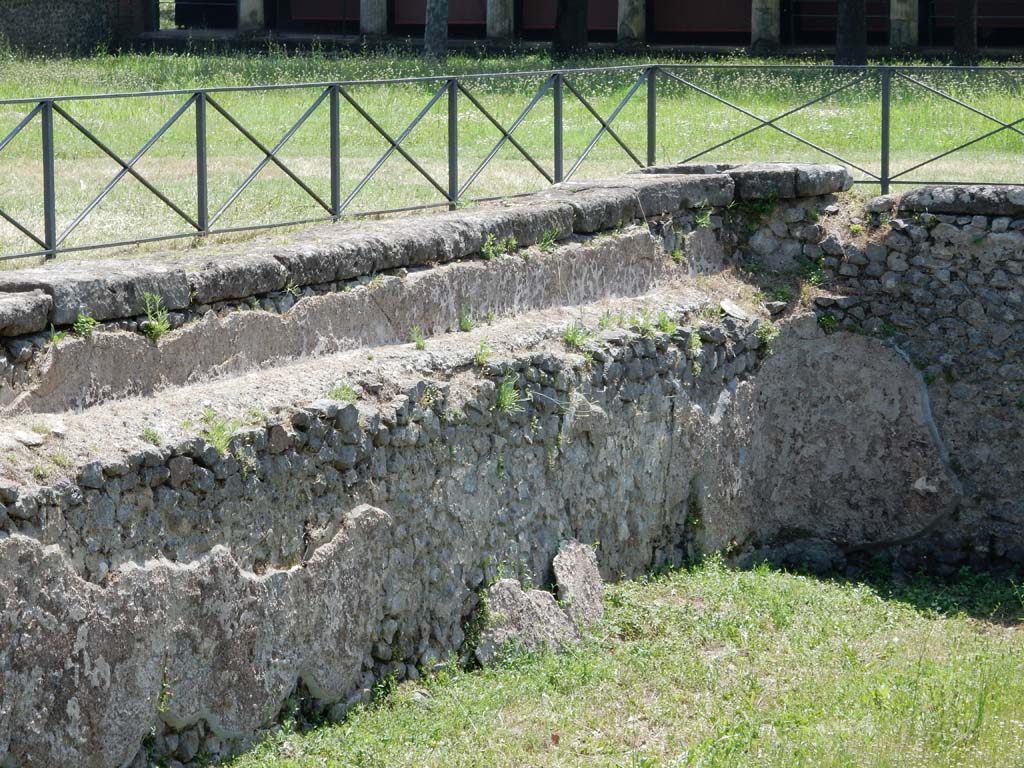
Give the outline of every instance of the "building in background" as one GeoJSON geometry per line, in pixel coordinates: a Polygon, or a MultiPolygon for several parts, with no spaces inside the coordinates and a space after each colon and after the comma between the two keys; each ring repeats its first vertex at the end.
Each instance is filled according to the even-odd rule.
{"type": "MultiPolygon", "coordinates": [[[[245,33],[291,33],[303,35],[351,35],[415,37],[423,33],[426,0],[46,0],[0,0],[0,32],[12,45],[39,50],[90,48],[105,40],[124,40],[173,27],[190,30],[221,30],[245,33]]],[[[835,40],[837,0],[589,0],[590,38],[597,42],[706,46],[748,46],[756,50],[778,47],[829,47],[835,40]]],[[[553,35],[554,0],[449,0],[449,37],[455,40],[548,40],[553,35]]],[[[953,44],[953,0],[867,0],[868,44],[898,48],[948,48],[953,44]]],[[[1024,49],[1024,0],[978,0],[978,40],[981,47],[1024,49]]]]}

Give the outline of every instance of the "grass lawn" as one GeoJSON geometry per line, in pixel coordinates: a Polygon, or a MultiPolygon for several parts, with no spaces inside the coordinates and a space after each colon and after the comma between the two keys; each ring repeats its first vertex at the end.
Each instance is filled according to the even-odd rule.
{"type": "Polygon", "coordinates": [[[695,568],[608,587],[606,619],[593,638],[573,652],[512,658],[494,669],[468,672],[455,669],[402,685],[339,724],[298,734],[286,728],[231,764],[233,768],[282,768],[352,766],[599,766],[641,768],[672,766],[928,766],[1021,766],[1024,743],[1024,644],[1022,594],[1012,583],[970,574],[948,587],[922,580],[900,586],[881,579],[870,585],[831,582],[764,569],[738,573],[712,561],[695,568]]]}
{"type": "MultiPolygon", "coordinates": [[[[553,64],[542,54],[484,58],[460,55],[435,68],[408,53],[290,54],[275,49],[263,54],[98,55],[79,59],[30,59],[0,56],[0,99],[211,86],[227,86],[547,69],[553,64]]],[[[893,85],[892,170],[893,174],[998,127],[995,123],[899,79],[893,85]]],[[[779,125],[870,171],[879,171],[879,83],[872,79],[778,121],[779,125]]],[[[659,84],[658,161],[680,161],[757,124],[755,120],[665,76],[659,84]]],[[[690,81],[763,117],[774,117],[852,79],[847,75],[796,70],[715,71],[706,68],[686,71],[690,81]]],[[[68,246],[190,231],[188,225],[129,176],[64,242],[68,246]]],[[[125,159],[131,158],[185,101],[183,96],[85,101],[65,104],[69,112],[125,159]]],[[[119,166],[58,116],[55,129],[58,231],[63,231],[116,173],[119,166]]],[[[326,215],[324,211],[281,171],[269,165],[214,224],[221,229],[326,215]]],[[[39,117],[0,153],[0,170],[7,181],[0,191],[0,207],[39,234],[42,227],[39,117]]],[[[191,215],[196,207],[194,119],[190,109],[138,164],[136,169],[191,215]]],[[[912,177],[936,180],[1011,180],[1024,158],[1024,135],[1006,130],[926,167],[912,177]]],[[[216,99],[268,147],[276,144],[321,92],[313,88],[217,95],[216,99]]],[[[923,74],[919,78],[1008,123],[1023,117],[1024,72],[972,75],[952,70],[923,74]]],[[[264,155],[215,111],[209,109],[210,214],[216,213],[264,155]]],[[[439,202],[443,197],[396,153],[346,210],[352,213],[439,202]]],[[[323,198],[329,201],[329,108],[324,101],[278,155],[323,198]]],[[[396,138],[428,101],[437,84],[418,84],[351,87],[351,95],[396,138]]],[[[350,105],[341,102],[342,197],[349,194],[389,145],[350,105]]],[[[770,159],[830,160],[828,156],[771,129],[762,129],[700,158],[707,161],[770,159]]],[[[508,143],[465,193],[472,198],[537,190],[547,183],[508,143]]],[[[443,187],[447,184],[447,103],[442,97],[403,145],[443,187]]],[[[529,102],[544,78],[483,80],[468,87],[502,124],[509,126],[529,102]]],[[[464,96],[459,101],[460,179],[467,181],[501,136],[464,96]]],[[[553,162],[553,99],[548,94],[516,131],[515,136],[550,173],[553,162]]],[[[636,80],[636,72],[575,75],[569,80],[607,118],[636,80]]],[[[567,173],[599,129],[599,123],[567,89],[565,96],[565,165],[567,173]]],[[[646,90],[642,86],[612,126],[642,161],[646,158],[646,90]]],[[[628,171],[636,165],[607,134],[577,171],[575,179],[628,171]]],[[[0,254],[28,250],[31,243],[6,222],[0,222],[0,254]]],[[[0,139],[17,124],[32,106],[0,104],[0,139]]],[[[580,60],[578,66],[647,63],[650,59],[619,56],[580,60]]],[[[758,64],[754,59],[715,62],[758,64]]]]}

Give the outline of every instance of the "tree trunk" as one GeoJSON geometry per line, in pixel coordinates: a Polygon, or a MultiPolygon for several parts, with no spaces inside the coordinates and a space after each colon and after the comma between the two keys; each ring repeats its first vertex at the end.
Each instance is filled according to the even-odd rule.
{"type": "Polygon", "coordinates": [[[587,49],[588,39],[587,21],[588,11],[588,0],[557,0],[556,19],[553,42],[553,51],[558,55],[562,55],[581,52],[587,49]]]}
{"type": "Polygon", "coordinates": [[[858,65],[866,64],[867,60],[866,39],[865,0],[838,0],[836,45],[835,56],[835,64],[858,65]]]}
{"type": "Polygon", "coordinates": [[[957,62],[961,64],[975,63],[978,57],[977,25],[977,0],[956,0],[954,12],[954,52],[957,62]]]}
{"type": "Polygon", "coordinates": [[[447,47],[448,19],[448,0],[427,0],[424,39],[424,57],[431,60],[444,61],[446,57],[447,47]]]}

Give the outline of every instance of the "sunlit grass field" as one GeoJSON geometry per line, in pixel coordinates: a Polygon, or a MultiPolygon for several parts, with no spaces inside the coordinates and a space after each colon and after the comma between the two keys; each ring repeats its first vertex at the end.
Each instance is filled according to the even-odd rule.
{"type": "MultiPolygon", "coordinates": [[[[542,54],[496,57],[452,56],[445,65],[429,65],[409,53],[294,53],[273,49],[259,55],[238,53],[97,55],[79,59],[32,59],[0,56],[0,99],[225,86],[243,86],[551,69],[552,61],[542,54]]],[[[855,79],[853,74],[807,69],[772,69],[754,59],[713,61],[754,66],[726,71],[695,62],[676,72],[697,89],[662,75],[658,84],[657,155],[658,162],[781,159],[831,161],[829,156],[772,128],[762,128],[707,154],[701,152],[757,125],[756,120],[697,90],[701,88],[762,118],[773,118],[855,79]]],[[[774,123],[872,174],[880,171],[880,84],[875,76],[774,123]]],[[[899,78],[893,83],[892,174],[1001,127],[992,121],[899,78]]],[[[65,247],[190,231],[188,224],[128,175],[64,242],[65,247]]],[[[189,98],[177,95],[64,102],[61,106],[127,162],[189,98]]],[[[120,166],[58,115],[55,119],[56,173],[58,233],[64,231],[117,173],[120,166]]],[[[271,162],[212,225],[222,229],[325,216],[326,212],[271,162]]],[[[39,235],[43,232],[40,117],[0,152],[0,208],[39,235]]],[[[193,218],[197,200],[194,108],[190,108],[134,167],[193,218]]],[[[1024,134],[1004,129],[962,151],[928,165],[904,178],[914,180],[1018,180],[1024,167],[1024,134]]],[[[941,69],[914,77],[1009,124],[1024,117],[1024,73],[1002,67],[983,74],[941,69]]],[[[318,97],[323,88],[310,88],[216,94],[213,98],[267,147],[274,147],[318,97]]],[[[215,216],[265,155],[213,108],[208,109],[209,212],[215,216]]],[[[347,214],[442,202],[443,196],[396,152],[345,209],[347,214]]],[[[329,106],[325,100],[277,155],[325,201],[330,201],[329,106]]],[[[351,86],[348,93],[396,139],[429,100],[441,82],[351,86]]],[[[340,115],[342,199],[346,199],[390,145],[347,101],[343,100],[340,115]]],[[[548,183],[508,142],[463,194],[467,198],[529,192],[548,183]]],[[[442,96],[402,145],[443,188],[448,184],[447,99],[442,96]]],[[[467,81],[466,87],[507,128],[513,123],[545,81],[542,76],[467,81]]],[[[458,102],[460,182],[466,183],[502,135],[463,95],[458,102]]],[[[638,70],[569,75],[569,82],[607,119],[640,76],[638,70]]],[[[513,134],[548,173],[553,173],[553,96],[548,92],[513,134]]],[[[597,120],[567,88],[565,92],[565,168],[568,173],[601,127],[597,120]]],[[[641,86],[611,126],[641,161],[647,160],[647,89],[641,86]]],[[[607,133],[572,176],[582,180],[627,171],[637,165],[607,133]]],[[[33,250],[32,242],[0,220],[0,255],[33,250]]],[[[33,105],[0,104],[0,140],[20,122],[33,105]]],[[[644,65],[647,58],[594,56],[568,66],[644,65]]]]}
{"type": "Polygon", "coordinates": [[[230,764],[234,768],[329,768],[603,766],[610,768],[745,767],[771,768],[1020,766],[1024,739],[1024,614],[1019,586],[985,576],[967,575],[951,586],[920,579],[900,586],[886,579],[864,583],[834,582],[763,569],[738,573],[714,561],[691,569],[608,587],[606,619],[592,638],[572,652],[511,658],[497,668],[467,672],[455,668],[390,690],[384,686],[376,704],[353,712],[345,722],[299,733],[288,726],[230,764]]]}

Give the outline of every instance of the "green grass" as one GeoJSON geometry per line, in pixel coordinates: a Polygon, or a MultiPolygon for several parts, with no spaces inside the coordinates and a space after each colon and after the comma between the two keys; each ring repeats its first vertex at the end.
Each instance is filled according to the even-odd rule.
{"type": "Polygon", "coordinates": [[[592,638],[571,653],[517,656],[492,669],[469,672],[451,667],[432,677],[404,684],[373,706],[353,712],[345,722],[299,734],[286,729],[229,764],[235,768],[480,766],[722,767],[974,766],[1019,765],[1024,739],[1024,642],[1021,595],[1012,584],[972,575],[949,587],[918,580],[900,588],[883,579],[873,585],[830,582],[764,569],[738,573],[713,562],[695,568],[608,587],[606,619],[592,638]]]}
{"type": "MultiPolygon", "coordinates": [[[[156,54],[98,55],[86,58],[37,59],[0,55],[0,98],[414,76],[545,69],[554,66],[546,52],[489,58],[453,54],[445,65],[432,65],[409,53],[325,53],[321,50],[299,55],[272,47],[266,53],[156,54]]],[[[899,79],[893,86],[892,139],[895,172],[998,126],[899,79]]],[[[866,168],[877,169],[878,117],[877,85],[861,84],[779,121],[779,127],[796,132],[866,168]]],[[[659,162],[677,161],[752,126],[757,122],[665,76],[659,82],[659,162]]],[[[687,72],[691,81],[762,116],[773,117],[845,81],[842,75],[805,70],[724,72],[704,68],[687,72]]],[[[185,231],[188,227],[135,180],[127,177],[71,236],[66,246],[185,231]]],[[[126,159],[131,157],[185,100],[181,96],[74,102],[65,105],[71,114],[126,159]]],[[[119,167],[59,117],[56,121],[58,229],[62,231],[112,177],[119,167]]],[[[215,225],[222,228],[325,215],[293,182],[271,164],[215,225]]],[[[138,162],[137,169],[187,212],[195,211],[193,116],[191,110],[138,162]]],[[[275,144],[320,94],[316,88],[215,95],[215,99],[269,147],[275,144]]],[[[10,182],[0,194],[0,206],[37,232],[41,230],[40,133],[36,124],[13,141],[0,156],[0,165],[10,182]]],[[[208,126],[211,212],[216,211],[264,156],[211,107],[208,126]]],[[[1024,74],[974,75],[950,71],[917,75],[923,80],[1007,122],[1019,119],[1024,74]]],[[[1024,138],[1004,131],[921,171],[930,178],[1003,180],[1024,149],[1024,138]]],[[[397,153],[348,209],[350,213],[442,201],[440,195],[397,153]]],[[[328,106],[325,101],[278,155],[324,199],[329,199],[328,106]]],[[[427,102],[437,84],[351,87],[351,95],[396,137],[427,102]]],[[[342,194],[347,195],[388,146],[343,99],[341,112],[342,194]]],[[[772,159],[829,160],[826,156],[771,129],[762,129],[703,158],[709,161],[772,159]]],[[[508,143],[467,193],[473,197],[538,190],[546,183],[508,143]]],[[[447,105],[443,97],[402,145],[437,179],[447,179],[447,105]]],[[[543,82],[541,77],[479,81],[467,86],[504,125],[510,125],[543,82]]],[[[460,178],[466,181],[501,136],[463,97],[459,106],[460,178]]],[[[602,115],[610,114],[634,82],[635,73],[605,73],[571,76],[571,81],[602,115]]],[[[551,96],[543,99],[514,135],[546,167],[553,165],[551,96]]],[[[570,167],[598,130],[598,123],[570,93],[565,94],[565,154],[570,167]]],[[[635,165],[607,134],[580,168],[577,179],[620,173],[635,165]]],[[[642,88],[614,122],[615,131],[642,156],[646,139],[646,111],[642,88]]],[[[568,65],[649,64],[649,54],[635,56],[591,56],[568,65]]],[[[29,110],[22,105],[0,105],[0,136],[6,135],[29,110]]],[[[0,227],[0,253],[26,249],[30,244],[5,222],[0,227]]],[[[714,63],[762,63],[746,57],[714,63]]],[[[158,246],[188,248],[190,240],[158,246]]]]}
{"type": "Polygon", "coordinates": [[[354,403],[358,401],[359,397],[359,393],[351,384],[345,383],[339,383],[332,387],[328,393],[328,397],[334,400],[346,403],[354,403]]]}

